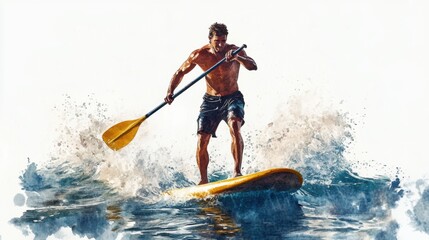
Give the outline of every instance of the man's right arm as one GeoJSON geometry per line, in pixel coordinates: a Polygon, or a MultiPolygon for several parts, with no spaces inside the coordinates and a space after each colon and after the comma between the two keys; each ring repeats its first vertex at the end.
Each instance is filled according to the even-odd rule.
{"type": "Polygon", "coordinates": [[[170,104],[174,101],[173,97],[174,91],[180,83],[185,75],[191,71],[196,65],[195,60],[197,58],[198,54],[198,50],[194,50],[188,58],[180,67],[174,74],[171,80],[167,91],[167,95],[164,100],[166,102],[170,104]]]}

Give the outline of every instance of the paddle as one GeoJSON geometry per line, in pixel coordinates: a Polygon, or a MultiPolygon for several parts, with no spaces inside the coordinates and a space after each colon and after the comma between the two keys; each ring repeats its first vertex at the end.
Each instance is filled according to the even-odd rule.
{"type": "MultiPolygon", "coordinates": [[[[113,126],[103,133],[102,138],[105,143],[113,150],[118,150],[126,146],[132,141],[138,131],[140,124],[168,103],[162,102],[161,104],[149,112],[144,116],[140,118],[133,120],[125,121],[117,124],[113,126]]],[[[189,88],[216,68],[227,60],[224,58],[203,73],[194,80],[173,95],[173,99],[177,97],[189,88]]],[[[232,55],[235,55],[243,49],[247,47],[244,43],[241,47],[233,51],[232,55]]]]}

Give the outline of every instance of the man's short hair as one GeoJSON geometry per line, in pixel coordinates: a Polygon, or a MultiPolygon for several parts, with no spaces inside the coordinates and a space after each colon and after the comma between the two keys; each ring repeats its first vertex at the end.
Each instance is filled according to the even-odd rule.
{"type": "Polygon", "coordinates": [[[227,26],[225,24],[219,23],[215,22],[217,23],[212,24],[209,29],[209,39],[216,35],[217,36],[223,36],[223,35],[227,36],[228,34],[227,26]]]}

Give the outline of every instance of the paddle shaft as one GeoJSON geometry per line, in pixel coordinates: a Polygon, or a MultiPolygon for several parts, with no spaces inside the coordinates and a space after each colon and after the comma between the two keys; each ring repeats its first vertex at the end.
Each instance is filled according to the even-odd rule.
{"type": "MultiPolygon", "coordinates": [[[[135,120],[125,121],[117,124],[105,131],[102,136],[103,140],[110,148],[114,150],[118,150],[124,147],[131,142],[135,135],[141,123],[146,119],[163,107],[168,103],[164,101],[163,103],[162,103],[144,116],[140,118],[135,120]]],[[[224,62],[226,61],[226,56],[220,61],[218,62],[198,77],[176,93],[171,97],[175,98],[177,97],[193,85],[202,78],[208,74],[224,62]]],[[[247,47],[244,43],[241,47],[232,52],[233,57],[235,55],[243,49],[247,47]]]]}
{"type": "MultiPolygon", "coordinates": [[[[173,99],[177,97],[184,92],[193,85],[197,82],[215,69],[220,65],[226,61],[226,57],[223,58],[223,59],[218,62],[199,76],[194,80],[178,91],[178,92],[172,95],[173,99]]],[[[164,102],[146,114],[143,120],[145,120],[146,119],[159,110],[167,104],[167,102],[164,102]]],[[[232,55],[234,56],[235,55],[243,49],[247,47],[246,43],[245,45],[244,43],[242,46],[234,51],[233,51],[232,55]]]]}

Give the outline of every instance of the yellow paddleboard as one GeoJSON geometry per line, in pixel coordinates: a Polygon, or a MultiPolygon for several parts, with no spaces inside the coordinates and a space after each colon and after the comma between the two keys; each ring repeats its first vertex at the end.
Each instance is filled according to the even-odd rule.
{"type": "Polygon", "coordinates": [[[251,174],[201,185],[178,189],[168,190],[166,194],[173,197],[181,199],[198,198],[204,198],[211,195],[215,195],[227,193],[231,193],[251,191],[267,190],[271,189],[279,191],[286,191],[293,192],[297,190],[302,186],[303,178],[301,174],[296,170],[285,168],[274,168],[251,174]]]}

